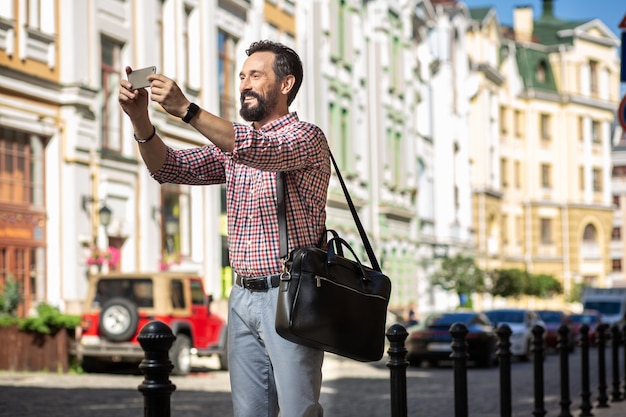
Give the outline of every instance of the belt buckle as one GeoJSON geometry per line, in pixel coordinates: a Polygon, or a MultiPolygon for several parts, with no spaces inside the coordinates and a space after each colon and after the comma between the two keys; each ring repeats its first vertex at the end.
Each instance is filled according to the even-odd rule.
{"type": "Polygon", "coordinates": [[[250,290],[253,291],[265,291],[269,289],[268,285],[267,278],[263,277],[265,278],[251,279],[246,279],[245,283],[245,287],[250,290]]]}

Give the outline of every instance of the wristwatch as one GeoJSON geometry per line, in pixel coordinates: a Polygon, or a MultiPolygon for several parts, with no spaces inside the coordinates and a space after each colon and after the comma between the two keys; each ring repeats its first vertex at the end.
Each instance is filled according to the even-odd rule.
{"type": "Polygon", "coordinates": [[[188,123],[189,123],[198,112],[200,110],[199,106],[194,103],[190,103],[190,104],[187,109],[187,111],[185,115],[182,119],[183,122],[188,123]]]}

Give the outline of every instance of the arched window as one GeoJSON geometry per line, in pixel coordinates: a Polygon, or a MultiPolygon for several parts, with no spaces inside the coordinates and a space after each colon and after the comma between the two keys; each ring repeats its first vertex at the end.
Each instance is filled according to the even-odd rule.
{"type": "Polygon", "coordinates": [[[595,243],[597,240],[597,232],[595,226],[591,224],[589,224],[585,227],[583,235],[583,240],[587,243],[595,243]]]}

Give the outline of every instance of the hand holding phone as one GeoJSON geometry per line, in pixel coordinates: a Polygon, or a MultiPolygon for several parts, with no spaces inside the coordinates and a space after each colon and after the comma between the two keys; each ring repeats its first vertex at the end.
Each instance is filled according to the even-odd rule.
{"type": "Polygon", "coordinates": [[[151,66],[145,68],[134,70],[128,74],[128,81],[132,84],[133,90],[149,87],[151,82],[147,80],[147,76],[156,73],[156,66],[151,66]]]}

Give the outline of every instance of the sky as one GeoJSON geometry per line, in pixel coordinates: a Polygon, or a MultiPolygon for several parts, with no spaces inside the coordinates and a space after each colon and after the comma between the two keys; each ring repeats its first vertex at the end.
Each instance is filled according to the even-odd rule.
{"type": "MultiPolygon", "coordinates": [[[[554,0],[554,13],[555,17],[567,20],[582,20],[598,18],[620,39],[621,31],[618,26],[626,14],[626,0],[554,0]]],[[[512,26],[513,16],[513,8],[520,6],[533,6],[533,14],[536,18],[542,15],[542,0],[460,0],[470,8],[490,6],[496,8],[498,17],[500,23],[508,26],[512,26]]]]}

